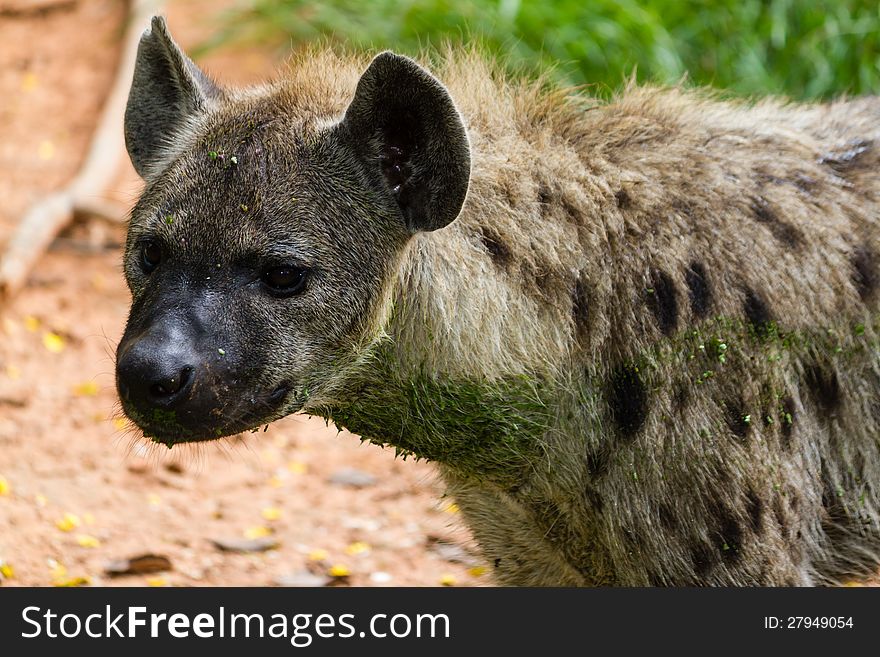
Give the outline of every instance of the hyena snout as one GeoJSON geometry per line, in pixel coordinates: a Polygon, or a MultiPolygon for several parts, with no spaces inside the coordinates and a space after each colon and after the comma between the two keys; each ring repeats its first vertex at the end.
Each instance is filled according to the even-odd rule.
{"type": "Polygon", "coordinates": [[[124,411],[148,436],[175,442],[213,437],[229,423],[229,413],[224,406],[225,390],[236,377],[222,361],[223,357],[215,347],[213,354],[197,339],[175,321],[158,321],[139,334],[124,337],[117,352],[116,376],[118,392],[124,411]]]}
{"type": "Polygon", "coordinates": [[[231,338],[203,328],[203,323],[190,321],[172,315],[156,317],[146,329],[136,319],[121,341],[117,353],[116,374],[118,394],[125,414],[141,428],[146,436],[169,445],[174,443],[207,440],[234,434],[275,419],[291,394],[292,386],[286,381],[267,380],[256,356],[231,338]]]}

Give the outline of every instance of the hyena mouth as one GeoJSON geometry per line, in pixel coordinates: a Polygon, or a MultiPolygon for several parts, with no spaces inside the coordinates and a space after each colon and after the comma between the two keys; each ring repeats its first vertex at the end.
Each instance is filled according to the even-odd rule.
{"type": "Polygon", "coordinates": [[[169,448],[180,443],[209,441],[249,431],[254,431],[290,412],[283,409],[292,387],[289,383],[283,383],[267,394],[251,397],[246,406],[232,409],[217,405],[209,409],[183,406],[179,408],[152,408],[145,412],[127,407],[126,413],[142,431],[145,437],[156,443],[163,444],[169,448]]]}

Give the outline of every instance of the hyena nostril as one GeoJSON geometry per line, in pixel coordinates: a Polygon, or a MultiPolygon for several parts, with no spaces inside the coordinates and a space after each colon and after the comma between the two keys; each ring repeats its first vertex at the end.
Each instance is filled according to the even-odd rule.
{"type": "Polygon", "coordinates": [[[156,381],[150,386],[149,391],[152,396],[158,398],[169,397],[178,393],[189,386],[194,374],[194,368],[191,366],[185,366],[176,375],[160,380],[156,381]]]}

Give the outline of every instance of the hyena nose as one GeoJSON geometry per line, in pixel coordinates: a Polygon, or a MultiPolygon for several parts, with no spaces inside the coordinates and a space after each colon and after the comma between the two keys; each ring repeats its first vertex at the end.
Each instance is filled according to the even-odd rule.
{"type": "Polygon", "coordinates": [[[185,350],[166,344],[160,344],[146,340],[133,345],[122,355],[117,364],[117,378],[120,395],[125,399],[141,409],[160,407],[168,408],[186,398],[194,382],[196,369],[185,350]]]}

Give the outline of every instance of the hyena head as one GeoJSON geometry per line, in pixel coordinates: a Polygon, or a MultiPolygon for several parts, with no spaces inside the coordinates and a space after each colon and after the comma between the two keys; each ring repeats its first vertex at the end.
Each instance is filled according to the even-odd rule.
{"type": "Polygon", "coordinates": [[[253,428],[300,409],[307,398],[320,398],[381,330],[390,290],[403,249],[414,233],[442,228],[457,217],[467,192],[470,169],[469,145],[462,120],[444,86],[412,60],[388,52],[375,57],[337,113],[320,110],[333,104],[311,98],[308,89],[269,86],[247,92],[231,92],[218,87],[176,46],[162,18],[155,18],[141,39],[125,119],[125,135],[130,158],[147,185],[132,213],[124,257],[124,271],[133,299],[127,326],[117,351],[117,387],[124,411],[151,437],[166,444],[215,438],[253,428]]]}

